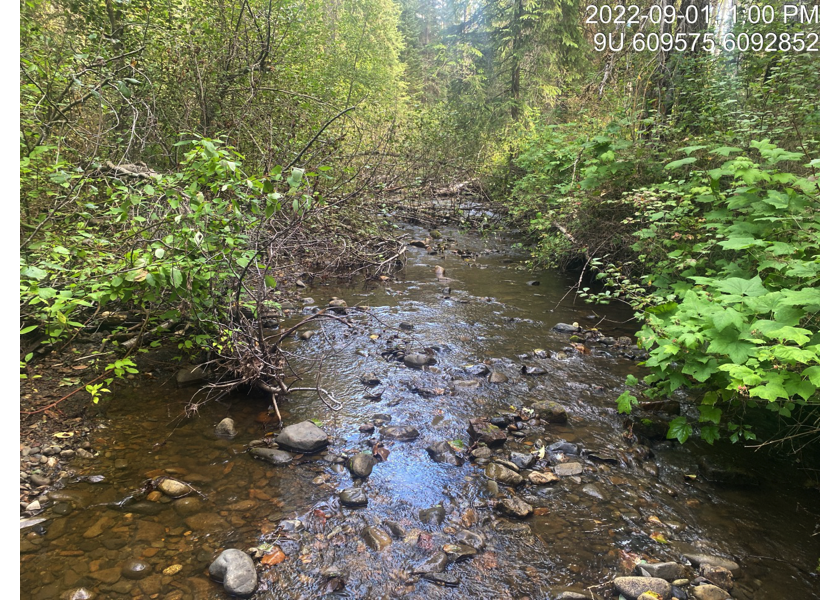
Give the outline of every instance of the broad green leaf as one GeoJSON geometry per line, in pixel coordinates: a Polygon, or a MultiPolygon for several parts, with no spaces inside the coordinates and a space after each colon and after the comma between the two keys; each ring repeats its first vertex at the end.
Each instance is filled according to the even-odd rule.
{"type": "Polygon", "coordinates": [[[665,165],[665,169],[671,170],[696,162],[697,158],[695,157],[689,157],[673,161],[665,165]]]}
{"type": "Polygon", "coordinates": [[[762,284],[760,276],[756,276],[749,280],[741,278],[735,277],[713,282],[711,285],[721,292],[738,296],[750,296],[748,297],[760,296],[767,293],[767,291],[762,284]]]}
{"type": "Polygon", "coordinates": [[[692,430],[685,417],[677,417],[671,421],[666,437],[669,439],[677,439],[682,445],[690,437],[692,430]]]}
{"type": "Polygon", "coordinates": [[[722,413],[722,409],[715,407],[701,404],[699,407],[699,413],[700,411],[699,420],[702,421],[706,421],[714,423],[719,424],[722,413]]]}
{"type": "Polygon", "coordinates": [[[617,409],[620,414],[630,414],[634,405],[638,403],[637,397],[631,395],[629,392],[625,391],[616,400],[618,407],[617,409]]]}

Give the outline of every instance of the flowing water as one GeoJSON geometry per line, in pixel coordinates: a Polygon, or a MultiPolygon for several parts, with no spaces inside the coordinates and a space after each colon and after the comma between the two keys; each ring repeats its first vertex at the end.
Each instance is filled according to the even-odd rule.
{"type": "MultiPolygon", "coordinates": [[[[503,235],[484,239],[444,229],[450,240],[436,255],[410,246],[404,270],[387,282],[358,287],[318,287],[306,291],[323,307],[333,295],[365,310],[349,310],[347,323],[320,320],[311,339],[288,344],[298,370],[311,373],[320,368],[321,385],[343,404],[333,411],[314,393],[294,394],[280,406],[285,425],[315,419],[331,436],[328,452],[297,456],[291,466],[273,466],[246,453],[249,441],[262,439],[276,424],[265,416],[271,402],[264,397],[239,395],[205,405],[188,421],[180,416],[196,389],[177,389],[170,380],[142,380],[110,400],[99,428],[89,436],[97,457],[72,463],[77,478],[54,495],[41,524],[21,530],[21,597],[50,600],[82,586],[103,598],[227,599],[228,594],[206,574],[209,564],[224,548],[280,547],[286,560],[259,568],[260,584],[254,598],[555,598],[564,590],[604,590],[599,586],[629,572],[636,561],[680,561],[689,547],[735,559],[742,569],[732,594],[747,599],[819,598],[818,491],[804,488],[805,476],[787,462],[721,443],[713,447],[691,441],[684,446],[657,437],[644,438],[645,425],[637,423],[634,440],[614,405],[627,374],[643,372],[622,348],[589,342],[584,352],[571,346],[569,336],[552,331],[553,324],[578,322],[615,338],[634,333],[629,313],[618,308],[577,304],[567,289],[575,282],[552,272],[531,272],[503,235]],[[567,424],[525,422],[494,455],[502,459],[563,440],[583,447],[582,472],[545,485],[524,484],[514,489],[487,479],[483,467],[468,459],[462,466],[433,462],[425,448],[434,442],[460,440],[469,446],[468,419],[511,414],[542,400],[559,401],[568,412],[567,424]],[[389,419],[389,425],[412,425],[420,435],[413,441],[382,440],[389,454],[360,485],[370,500],[365,508],[346,508],[337,501],[338,492],[355,484],[337,455],[369,451],[381,432],[360,433],[360,425],[389,419]],[[487,544],[475,557],[447,566],[451,586],[440,586],[411,572],[465,528],[482,536],[487,544]],[[714,484],[697,473],[702,456],[719,463],[736,462],[750,471],[757,486],[714,484]],[[187,482],[198,491],[185,499],[140,495],[119,506],[118,502],[163,473],[187,482]],[[406,353],[431,348],[437,364],[418,371],[388,357],[404,346],[406,353]],[[502,516],[493,506],[514,495],[537,509],[524,521],[502,516]],[[388,534],[391,544],[375,550],[360,535],[370,525],[388,534]],[[212,430],[227,415],[236,420],[237,436],[220,440],[212,430]],[[482,362],[509,380],[490,384],[485,376],[471,375],[482,362]],[[373,373],[382,381],[375,399],[359,377],[373,373]],[[441,506],[444,520],[420,521],[420,510],[441,506]],[[137,580],[126,566],[139,559],[149,566],[137,580]],[[544,368],[546,374],[525,375],[522,366],[544,368]],[[446,267],[445,280],[435,275],[437,265],[446,267]]],[[[651,432],[671,415],[644,414],[651,432]]],[[[312,308],[300,306],[291,323],[312,308]]]]}

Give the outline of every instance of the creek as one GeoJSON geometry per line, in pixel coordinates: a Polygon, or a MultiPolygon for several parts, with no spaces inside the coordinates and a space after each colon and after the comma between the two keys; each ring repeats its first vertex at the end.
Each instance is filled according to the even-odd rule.
{"type": "MultiPolygon", "coordinates": [[[[248,454],[248,444],[275,430],[266,396],[241,394],[201,405],[194,418],[183,418],[184,407],[198,397],[196,388],[176,388],[171,379],[135,380],[109,400],[97,429],[90,437],[96,457],[71,463],[76,475],[55,493],[38,526],[21,529],[21,597],[53,600],[84,586],[99,598],[221,599],[230,597],[206,570],[224,548],[249,549],[272,543],[286,558],[259,569],[260,584],[253,598],[424,598],[552,599],[569,590],[598,592],[640,561],[687,563],[683,555],[695,551],[729,557],[741,565],[732,595],[747,600],[819,598],[819,494],[790,460],[720,442],[713,447],[694,439],[682,446],[660,435],[671,414],[640,413],[631,435],[614,405],[627,374],[645,374],[626,348],[593,341],[574,347],[568,335],[551,330],[556,323],[579,323],[614,338],[634,335],[632,315],[620,306],[586,306],[567,291],[575,281],[554,272],[531,272],[524,267],[525,256],[503,234],[484,238],[443,228],[444,241],[430,240],[434,251],[409,246],[404,269],[389,280],[374,284],[316,286],[307,290],[315,305],[297,305],[286,326],[336,296],[364,310],[348,310],[347,322],[320,320],[311,338],[288,344],[307,386],[319,369],[321,386],[342,404],[333,411],[314,393],[300,393],[283,400],[280,413],[286,426],[312,418],[330,435],[328,451],[295,457],[291,465],[276,466],[248,454]],[[545,468],[576,462],[581,468],[544,485],[527,482],[513,489],[484,475],[487,461],[534,453],[563,439],[571,449],[561,456],[547,452],[545,468]],[[425,448],[441,440],[469,446],[469,419],[501,417],[517,423],[492,457],[457,465],[433,461],[425,448]],[[475,556],[449,564],[437,583],[412,572],[465,529],[481,536],[486,544],[475,556]],[[389,451],[367,478],[357,482],[368,498],[366,507],[349,508],[338,503],[338,492],[355,484],[340,456],[373,449],[389,451]],[[199,492],[175,501],[156,493],[116,505],[146,481],[165,474],[187,482],[199,492]],[[526,408],[540,401],[558,401],[569,415],[566,423],[537,422],[526,408]],[[533,506],[534,514],[521,520],[502,515],[497,505],[514,496],[533,506]],[[734,482],[715,482],[699,466],[737,464],[743,471],[734,482]],[[412,370],[394,356],[428,349],[436,364],[412,370]],[[412,425],[420,435],[409,442],[381,438],[383,426],[412,425]],[[214,426],[225,417],[233,417],[238,434],[232,439],[215,437],[214,426]],[[490,384],[482,366],[508,380],[490,384]],[[375,388],[360,382],[369,373],[382,382],[375,388]]],[[[414,239],[428,236],[424,229],[405,228],[414,239]]]]}

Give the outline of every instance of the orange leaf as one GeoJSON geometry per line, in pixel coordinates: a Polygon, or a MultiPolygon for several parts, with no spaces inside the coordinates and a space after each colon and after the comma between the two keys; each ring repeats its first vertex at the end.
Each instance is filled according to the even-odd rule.
{"type": "Polygon", "coordinates": [[[282,550],[277,549],[277,550],[269,554],[264,555],[261,560],[262,565],[274,565],[279,564],[286,560],[286,556],[282,550]]]}
{"type": "Polygon", "coordinates": [[[542,516],[547,514],[550,512],[548,508],[544,507],[539,507],[534,509],[533,514],[536,516],[542,516]]]}

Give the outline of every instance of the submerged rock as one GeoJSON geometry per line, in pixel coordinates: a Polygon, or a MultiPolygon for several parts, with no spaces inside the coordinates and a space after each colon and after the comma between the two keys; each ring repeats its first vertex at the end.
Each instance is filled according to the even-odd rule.
{"type": "Polygon", "coordinates": [[[419,433],[413,426],[388,426],[380,428],[380,433],[383,438],[394,439],[400,441],[408,441],[413,440],[419,437],[419,433]]]}
{"type": "Polygon", "coordinates": [[[740,566],[734,561],[721,557],[698,552],[690,552],[682,554],[693,566],[698,567],[705,564],[707,565],[723,567],[731,572],[733,576],[737,578],[740,574],[740,566]]]}
{"type": "Polygon", "coordinates": [[[637,565],[636,571],[643,575],[646,573],[652,577],[663,579],[671,582],[681,577],[684,572],[684,567],[678,563],[672,562],[654,563],[648,563],[637,565]]]}
{"type": "Polygon", "coordinates": [[[419,517],[420,521],[426,524],[434,524],[439,525],[445,520],[445,509],[439,505],[426,509],[419,510],[419,517]]]}
{"type": "Polygon", "coordinates": [[[547,400],[549,401],[537,401],[530,407],[537,412],[542,419],[551,423],[566,423],[568,419],[566,411],[558,402],[547,400]]]}
{"type": "Polygon", "coordinates": [[[121,572],[122,576],[128,579],[137,580],[142,579],[152,574],[153,570],[150,564],[138,559],[131,559],[122,565],[121,572]]]}
{"type": "Polygon", "coordinates": [[[254,447],[247,451],[254,457],[271,463],[277,465],[290,465],[293,461],[293,456],[289,453],[285,451],[276,449],[254,447]]]}
{"type": "Polygon", "coordinates": [[[329,444],[329,439],[326,433],[319,427],[310,421],[304,421],[286,427],[276,436],[275,440],[280,447],[294,452],[309,453],[317,452],[325,448],[329,444]]]}
{"type": "Polygon", "coordinates": [[[229,417],[223,419],[215,426],[214,433],[218,436],[223,437],[232,438],[236,436],[237,432],[235,428],[235,424],[233,419],[229,417]]]}
{"type": "Polygon", "coordinates": [[[235,596],[248,597],[255,592],[258,582],[257,573],[253,561],[249,555],[239,549],[227,549],[220,554],[209,567],[210,576],[217,581],[222,581],[226,592],[235,596]]]}
{"type": "Polygon", "coordinates": [[[158,490],[170,497],[177,498],[185,496],[191,493],[192,488],[186,484],[177,480],[168,478],[163,478],[157,485],[158,490]]]}
{"type": "Polygon", "coordinates": [[[467,544],[447,544],[443,546],[444,552],[449,556],[450,561],[454,563],[463,561],[477,554],[477,549],[467,544]]]}
{"type": "Polygon", "coordinates": [[[504,383],[508,381],[508,377],[503,373],[496,371],[490,373],[488,380],[491,383],[504,383]]]}
{"type": "Polygon", "coordinates": [[[342,505],[353,508],[367,506],[368,502],[368,498],[361,488],[354,487],[343,490],[339,493],[339,499],[342,505]]]}
{"type": "Polygon", "coordinates": [[[418,353],[406,354],[403,361],[406,366],[413,368],[419,369],[426,365],[433,364],[435,362],[434,358],[426,354],[418,353]]]}
{"type": "Polygon", "coordinates": [[[391,545],[392,541],[389,535],[382,529],[378,527],[370,526],[363,529],[361,534],[364,541],[372,550],[379,551],[391,545]]]}
{"type": "Polygon", "coordinates": [[[202,367],[193,365],[188,365],[178,370],[176,377],[176,382],[178,386],[187,386],[201,383],[205,381],[206,375],[202,367]]]}
{"type": "Polygon", "coordinates": [[[696,600],[726,600],[732,597],[724,590],[714,585],[701,585],[694,587],[692,591],[696,600]]]}
{"type": "Polygon", "coordinates": [[[580,325],[575,324],[571,325],[564,323],[558,323],[552,327],[552,331],[553,330],[560,333],[576,333],[581,331],[580,325]]]}
{"type": "Polygon", "coordinates": [[[449,558],[445,552],[439,551],[434,554],[423,563],[413,568],[412,571],[415,574],[419,574],[440,573],[444,571],[449,562],[449,558]]]}

